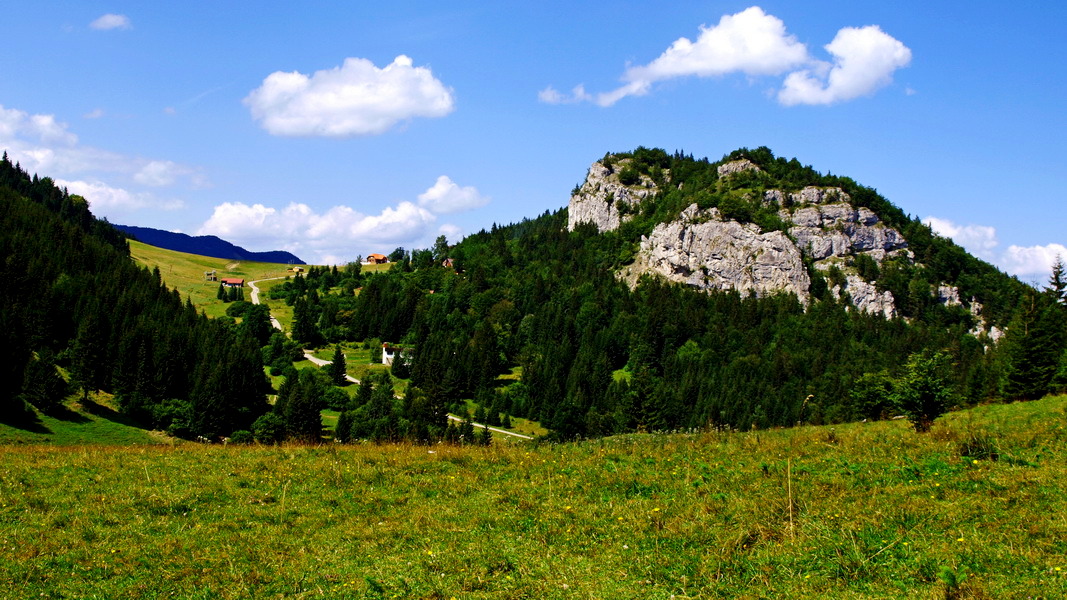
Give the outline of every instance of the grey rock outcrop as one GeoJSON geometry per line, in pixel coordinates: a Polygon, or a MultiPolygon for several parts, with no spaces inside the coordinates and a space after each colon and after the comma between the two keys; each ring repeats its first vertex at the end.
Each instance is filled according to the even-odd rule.
{"type": "Polygon", "coordinates": [[[940,285],[937,289],[937,297],[938,302],[946,306],[962,306],[962,302],[960,298],[958,288],[954,286],[944,285],[940,285]]]}
{"type": "Polygon", "coordinates": [[[699,289],[736,290],[744,294],[753,291],[758,297],[783,292],[793,292],[803,303],[807,304],[810,282],[799,248],[780,231],[761,233],[757,225],[722,220],[717,209],[702,211],[694,204],[683,211],[677,220],[657,225],[649,236],[642,238],[636,261],[624,269],[622,276],[634,285],[642,274],[652,272],[672,281],[686,284],[699,289]]]}
{"type": "Polygon", "coordinates": [[[879,292],[875,285],[854,274],[847,274],[844,288],[836,285],[830,290],[835,299],[840,299],[841,295],[845,293],[849,295],[852,304],[857,310],[871,314],[881,314],[887,319],[893,318],[896,313],[894,298],[890,291],[879,292]]]}
{"type": "Polygon", "coordinates": [[[869,255],[880,263],[887,256],[906,250],[907,242],[896,229],[887,226],[871,211],[865,207],[855,208],[843,202],[829,204],[800,206],[791,212],[785,209],[780,210],[779,217],[784,221],[795,224],[788,231],[800,247],[817,261],[833,257],[842,257],[861,252],[869,255]]]}
{"type": "MultiPolygon", "coordinates": [[[[761,232],[759,226],[723,219],[718,209],[701,210],[693,203],[671,221],[657,224],[649,235],[642,237],[633,262],[617,274],[634,287],[642,275],[651,274],[702,290],[731,290],[765,296],[777,293],[794,293],[806,306],[809,302],[811,282],[804,260],[809,258],[820,272],[840,271],[830,292],[836,299],[846,295],[857,311],[893,318],[897,313],[893,294],[862,278],[851,260],[860,254],[868,256],[880,264],[889,256],[915,260],[901,232],[881,221],[871,209],[852,206],[849,194],[839,187],[808,186],[790,194],[775,188],[762,192],[764,206],[778,206],[778,217],[789,227],[786,233],[775,231],[761,232]]],[[[624,185],[618,178],[631,159],[592,163],[585,181],[570,198],[568,227],[571,231],[582,222],[594,223],[600,233],[615,230],[658,192],[656,184],[644,174],[633,185],[624,185]]],[[[931,287],[931,296],[946,306],[963,306],[980,312],[981,304],[962,302],[957,288],[945,285],[931,287]]],[[[718,177],[762,169],[748,159],[742,159],[718,165],[718,177]]],[[[997,339],[1002,333],[976,314],[975,334],[997,339]]]]}
{"type": "Polygon", "coordinates": [[[620,215],[619,206],[636,207],[656,193],[658,188],[648,176],[641,175],[637,184],[624,186],[619,180],[618,173],[630,160],[624,158],[610,168],[599,161],[594,163],[590,168],[585,181],[579,189],[571,198],[568,210],[568,229],[573,230],[579,223],[588,222],[594,224],[600,232],[616,230],[630,215],[620,215]]]}
{"type": "Polygon", "coordinates": [[[748,159],[741,159],[725,163],[717,167],[717,173],[720,178],[736,173],[747,171],[761,171],[760,167],[748,159]]]}

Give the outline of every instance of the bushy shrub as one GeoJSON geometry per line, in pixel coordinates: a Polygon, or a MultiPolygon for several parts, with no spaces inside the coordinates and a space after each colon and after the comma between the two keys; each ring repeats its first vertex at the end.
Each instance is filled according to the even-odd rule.
{"type": "Polygon", "coordinates": [[[252,434],[255,440],[261,443],[270,444],[281,442],[285,437],[285,429],[283,420],[279,415],[273,412],[268,412],[257,419],[252,426],[252,434]]]}
{"type": "Polygon", "coordinates": [[[640,180],[640,173],[630,165],[626,165],[619,173],[619,182],[628,186],[637,184],[640,180]]]}
{"type": "Polygon", "coordinates": [[[230,435],[229,442],[233,444],[251,444],[254,440],[253,434],[249,431],[245,430],[237,430],[230,435]]]}

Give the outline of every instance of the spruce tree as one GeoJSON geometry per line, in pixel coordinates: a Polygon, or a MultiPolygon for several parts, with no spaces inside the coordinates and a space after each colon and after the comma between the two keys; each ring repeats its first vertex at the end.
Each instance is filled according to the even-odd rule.
{"type": "Polygon", "coordinates": [[[332,361],[329,365],[327,370],[332,383],[337,386],[343,386],[347,385],[348,381],[346,377],[347,370],[345,357],[339,345],[335,345],[335,350],[333,354],[332,361]]]}
{"type": "Polygon", "coordinates": [[[475,443],[475,430],[470,418],[469,414],[465,411],[461,422],[458,428],[458,438],[459,442],[466,445],[475,443]]]}
{"type": "Polygon", "coordinates": [[[1006,360],[1003,394],[1010,399],[1037,399],[1046,394],[1057,371],[1064,351],[1064,325],[1061,317],[1062,307],[1055,303],[1052,296],[1031,291],[1022,301],[1007,329],[1004,341],[1006,360]]]}

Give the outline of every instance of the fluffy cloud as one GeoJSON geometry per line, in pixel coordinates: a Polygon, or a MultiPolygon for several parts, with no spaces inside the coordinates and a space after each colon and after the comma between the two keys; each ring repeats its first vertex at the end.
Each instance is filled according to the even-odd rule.
{"type": "Polygon", "coordinates": [[[978,225],[958,225],[948,220],[930,216],[922,220],[924,223],[930,226],[933,231],[943,237],[949,238],[975,255],[987,260],[994,260],[993,250],[1000,244],[994,227],[978,225]]]}
{"type": "Polygon", "coordinates": [[[318,71],[310,76],[297,72],[275,72],[266,77],[261,86],[251,92],[244,100],[255,120],[271,134],[282,136],[350,137],[381,134],[401,122],[417,117],[443,117],[454,110],[453,92],[436,78],[428,67],[414,67],[410,57],[401,55],[384,68],[378,68],[371,61],[360,58],[347,58],[341,67],[318,71]]]}
{"type": "Polygon", "coordinates": [[[978,225],[958,225],[948,220],[935,217],[928,217],[922,220],[939,235],[949,238],[975,255],[995,264],[1010,274],[1025,278],[1035,277],[1039,279],[1050,274],[1053,263],[1059,256],[1067,261],[1067,247],[1057,243],[1024,247],[1011,244],[1006,250],[997,252],[999,241],[994,227],[978,225]]]}
{"type": "Polygon", "coordinates": [[[65,188],[72,194],[83,196],[87,200],[94,215],[105,217],[111,220],[115,221],[141,209],[152,208],[167,210],[178,210],[184,208],[185,203],[179,200],[161,200],[151,194],[142,192],[132,192],[125,189],[113,187],[99,181],[90,181],[58,179],[54,181],[58,187],[65,188]]]}
{"type": "Polygon", "coordinates": [[[93,29],[98,30],[127,29],[131,29],[132,25],[130,20],[127,16],[118,14],[112,14],[108,13],[92,21],[89,26],[93,29]]]}
{"type": "Polygon", "coordinates": [[[1067,262],[1067,246],[1055,243],[1042,246],[1036,246],[1024,247],[1012,245],[1007,248],[1001,261],[1008,272],[1023,277],[1035,277],[1041,279],[1048,277],[1057,258],[1067,262]]]}
{"type": "Polygon", "coordinates": [[[0,105],[0,148],[6,149],[13,161],[18,161],[27,172],[74,180],[103,179],[101,175],[107,173],[130,177],[133,183],[155,187],[185,183],[197,187],[205,186],[206,182],[201,174],[195,169],[169,161],[148,160],[81,145],[77,136],[69,131],[67,124],[57,121],[53,115],[32,114],[0,105]]]}
{"type": "Polygon", "coordinates": [[[280,210],[260,204],[249,205],[238,202],[226,203],[216,206],[212,215],[198,231],[197,235],[215,235],[235,243],[252,247],[281,247],[314,262],[340,262],[337,257],[347,256],[349,260],[360,254],[388,251],[397,246],[408,246],[421,243],[427,246],[436,218],[432,213],[410,202],[404,201],[375,215],[365,215],[348,207],[338,206],[320,214],[303,203],[292,203],[280,210]]]}
{"type": "Polygon", "coordinates": [[[373,215],[364,214],[346,206],[336,206],[323,213],[317,213],[305,203],[291,203],[281,210],[260,204],[250,205],[238,202],[229,202],[216,206],[212,215],[198,231],[198,235],[216,235],[237,244],[263,248],[281,248],[296,253],[306,260],[324,264],[336,263],[373,252],[387,252],[398,246],[410,248],[430,246],[437,235],[443,234],[454,241],[462,237],[461,229],[452,224],[437,225],[438,215],[455,213],[484,205],[489,200],[472,187],[460,187],[446,176],[440,176],[434,186],[419,196],[419,202],[402,201],[373,215]]]}
{"type": "Polygon", "coordinates": [[[489,202],[490,198],[482,195],[472,186],[460,187],[447,176],[441,175],[433,186],[418,196],[419,205],[437,214],[449,214],[466,211],[483,206],[489,202]]]}
{"type": "Polygon", "coordinates": [[[782,21],[757,7],[751,7],[741,12],[725,16],[713,27],[701,27],[696,42],[684,37],[675,41],[657,58],[648,64],[629,67],[622,77],[623,85],[612,91],[591,95],[580,85],[569,94],[562,93],[550,86],[538,93],[539,101],[551,104],[563,104],[587,101],[607,107],[626,97],[646,95],[657,82],[688,76],[711,77],[737,73],[752,77],[788,75],[778,95],[781,104],[828,104],[872,93],[890,82],[892,73],[910,62],[911,53],[902,43],[884,33],[876,26],[841,29],[832,42],[824,47],[834,59],[833,63],[814,59],[804,44],[788,33],[782,21]]]}
{"type": "Polygon", "coordinates": [[[821,62],[808,69],[794,72],[787,76],[777,98],[784,105],[807,104],[830,104],[871,94],[891,82],[893,72],[908,65],[911,59],[911,52],[904,44],[888,35],[875,25],[861,28],[843,28],[825,48],[834,58],[833,64],[821,62]]]}

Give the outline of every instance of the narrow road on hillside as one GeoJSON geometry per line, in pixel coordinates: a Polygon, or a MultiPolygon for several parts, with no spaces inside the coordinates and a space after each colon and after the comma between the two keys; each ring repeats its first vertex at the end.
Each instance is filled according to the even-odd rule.
{"type": "MultiPolygon", "coordinates": [[[[283,279],[286,277],[272,277],[248,282],[251,292],[251,304],[260,304],[259,293],[260,291],[256,284],[260,282],[278,279],[283,279]]],[[[531,441],[533,437],[493,427],[471,421],[472,425],[479,428],[487,426],[490,431],[531,441]]],[[[317,358],[306,349],[303,351],[305,359],[320,367],[328,365],[333,362],[317,358]]],[[[282,330],[282,326],[272,314],[270,318],[272,324],[277,330],[282,330]]],[[[348,381],[360,385],[360,381],[350,375],[346,374],[345,376],[348,381]]],[[[462,418],[449,414],[447,416],[449,420],[461,422],[462,418]]]]}
{"type": "MultiPolygon", "coordinates": [[[[305,349],[304,351],[304,358],[316,365],[320,367],[332,364],[332,361],[317,358],[311,354],[311,352],[305,349]]],[[[350,375],[346,374],[345,376],[348,381],[356,384],[360,384],[360,381],[350,375]]]]}
{"type": "MultiPolygon", "coordinates": [[[[533,437],[494,427],[488,427],[490,431],[502,434],[529,440],[535,439],[533,437]]],[[[463,422],[462,418],[449,414],[447,416],[450,421],[463,422]]],[[[477,428],[487,427],[486,425],[471,421],[472,425],[477,428]]]]}
{"type": "MultiPolygon", "coordinates": [[[[254,281],[249,281],[249,286],[251,289],[251,304],[260,304],[259,297],[260,290],[255,284],[265,281],[280,279],[284,279],[286,277],[273,277],[271,278],[262,279],[254,281]]],[[[279,321],[272,315],[269,316],[273,327],[282,331],[282,327],[279,321]]]]}

